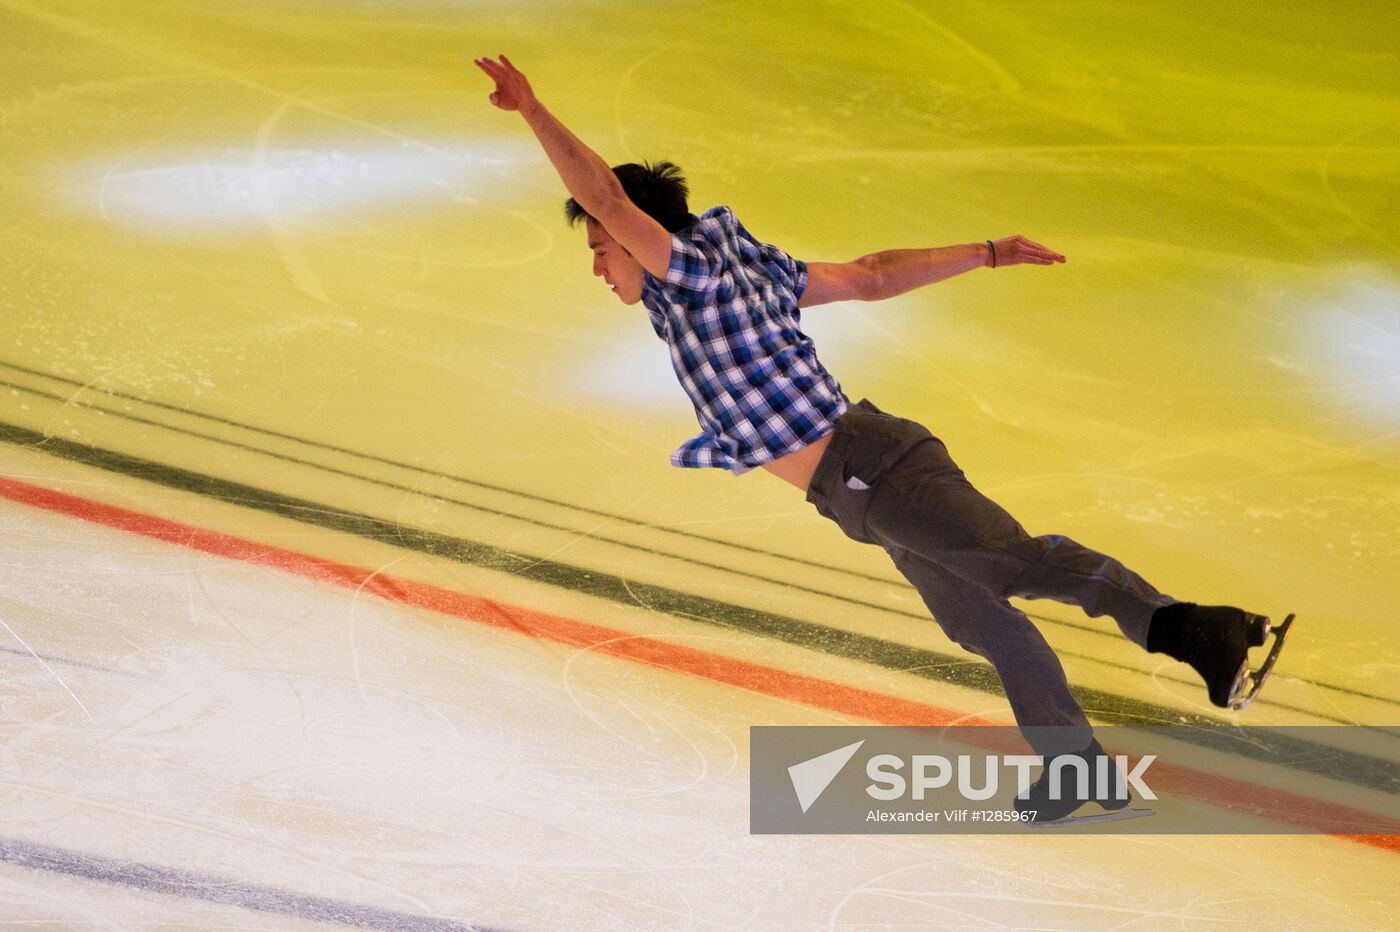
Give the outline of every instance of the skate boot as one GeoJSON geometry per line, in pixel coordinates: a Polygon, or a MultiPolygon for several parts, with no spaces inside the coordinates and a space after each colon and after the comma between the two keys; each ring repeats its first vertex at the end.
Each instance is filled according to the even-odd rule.
{"type": "Polygon", "coordinates": [[[1067,757],[1079,758],[1088,765],[1088,785],[1081,785],[1075,765],[1063,765],[1059,775],[1057,798],[1052,798],[1051,765],[1049,760],[1038,779],[1029,787],[1026,797],[1015,797],[1014,806],[1018,813],[1029,814],[1028,821],[1036,825],[1099,822],[1150,815],[1151,809],[1128,809],[1130,795],[1116,763],[1094,738],[1086,749],[1075,753],[1055,756],[1052,760],[1059,761],[1067,757]],[[1096,802],[1104,809],[1103,814],[1070,816],[1089,802],[1096,802]]]}
{"type": "Polygon", "coordinates": [[[1290,614],[1281,626],[1274,627],[1269,618],[1226,606],[1205,606],[1184,602],[1162,607],[1154,613],[1148,632],[1147,649],[1190,664],[1205,681],[1212,704],[1236,710],[1246,707],[1257,696],[1277,658],[1294,617],[1290,614]],[[1248,667],[1248,649],[1265,645],[1271,633],[1276,641],[1261,667],[1253,672],[1248,667]]]}

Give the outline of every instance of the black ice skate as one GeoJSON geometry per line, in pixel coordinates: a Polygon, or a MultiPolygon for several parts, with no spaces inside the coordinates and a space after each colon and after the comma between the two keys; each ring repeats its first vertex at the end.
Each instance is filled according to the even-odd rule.
{"type": "Polygon", "coordinates": [[[1193,603],[1177,603],[1160,609],[1154,614],[1149,630],[1147,647],[1150,652],[1165,653],[1177,660],[1189,663],[1206,682],[1211,702],[1217,706],[1239,711],[1256,699],[1276,661],[1295,616],[1290,614],[1281,625],[1274,626],[1268,617],[1253,614],[1229,606],[1200,606],[1193,603]],[[1248,648],[1263,646],[1271,634],[1276,638],[1261,666],[1254,671],[1248,668],[1248,648]]]}
{"type": "Polygon", "coordinates": [[[1052,798],[1051,767],[1048,760],[1042,774],[1029,788],[1025,799],[1019,796],[1013,801],[1016,811],[1026,817],[1028,824],[1040,827],[1053,827],[1096,823],[1144,817],[1154,814],[1152,809],[1129,807],[1130,793],[1117,765],[1095,739],[1082,751],[1053,758],[1078,757],[1088,765],[1088,785],[1081,785],[1074,765],[1064,766],[1060,775],[1058,798],[1052,798]],[[1091,802],[1099,804],[1103,811],[1073,815],[1091,802]]]}

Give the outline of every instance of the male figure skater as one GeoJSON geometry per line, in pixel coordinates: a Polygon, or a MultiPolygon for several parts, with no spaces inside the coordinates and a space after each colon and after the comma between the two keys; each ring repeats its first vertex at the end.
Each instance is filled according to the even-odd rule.
{"type": "MultiPolygon", "coordinates": [[[[475,62],[497,84],[489,99],[501,110],[521,113],[572,196],[565,205],[568,219],[585,222],[594,271],[626,305],[645,304],[654,330],[669,346],[675,372],[694,406],[702,431],[670,455],[676,466],[726,468],[739,475],[759,466],[803,491],[808,501],[850,538],[884,547],[951,639],[994,664],[1022,732],[1045,761],[1063,753],[1086,759],[1089,774],[1109,773],[1096,765],[1103,754],[1052,650],[1029,620],[1007,597],[1047,598],[1078,606],[1091,616],[1111,615],[1126,636],[1147,649],[1189,663],[1202,677],[1216,706],[1240,708],[1254,698],[1281,646],[1291,618],[1276,629],[1272,652],[1258,672],[1247,670],[1247,648],[1263,646],[1271,630],[1269,619],[1229,606],[1201,606],[1168,597],[1114,559],[1057,534],[1032,537],[1008,513],[973,488],[939,439],[914,421],[887,414],[865,399],[852,406],[799,327],[799,309],[834,301],[883,299],[978,268],[1062,264],[1066,257],[1021,235],[936,249],[891,250],[846,263],[805,263],[752,237],[728,207],[716,207],[697,217],[687,210],[688,188],[674,164],[608,166],[539,103],[526,77],[504,56],[475,62]]],[[[1112,779],[1063,800],[1048,799],[1048,768],[1017,807],[1037,811],[1036,821],[1060,820],[1091,799],[1110,811],[1123,808],[1128,799],[1113,792],[1112,779]]]]}

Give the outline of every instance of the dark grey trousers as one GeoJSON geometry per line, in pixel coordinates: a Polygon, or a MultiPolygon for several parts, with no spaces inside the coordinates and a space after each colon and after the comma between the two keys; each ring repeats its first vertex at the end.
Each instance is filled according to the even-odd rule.
{"type": "MultiPolygon", "coordinates": [[[[814,474],[806,499],[854,540],[883,546],[902,575],[912,583],[945,633],[963,648],[990,661],[999,675],[1019,726],[1070,726],[1072,750],[1087,745],[1091,733],[1083,711],[1071,694],[1060,662],[1035,626],[1007,598],[1049,599],[1081,607],[1089,616],[1112,616],[1125,636],[1145,648],[1149,621],[1156,608],[1175,602],[1117,561],[1061,535],[1030,536],[1018,522],[970,484],[941,441],[917,422],[885,414],[864,398],[842,415],[814,474]]],[[[1037,748],[1042,754],[1063,748],[1037,748]]]]}

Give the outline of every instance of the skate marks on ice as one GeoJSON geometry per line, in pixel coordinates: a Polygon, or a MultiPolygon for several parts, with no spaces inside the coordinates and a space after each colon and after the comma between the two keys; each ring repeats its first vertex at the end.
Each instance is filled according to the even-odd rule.
{"type": "MultiPolygon", "coordinates": [[[[462,563],[507,572],[628,605],[636,605],[808,648],[819,644],[822,652],[1000,696],[1000,684],[990,667],[816,623],[752,609],[551,561],[529,558],[477,541],[404,526],[365,515],[102,450],[54,438],[43,438],[0,425],[0,439],[41,444],[47,453],[227,502],[462,563]]],[[[1113,723],[1219,725],[1218,720],[1204,716],[1183,715],[1180,711],[1097,690],[1078,688],[1075,693],[1102,716],[1109,709],[1113,723]]],[[[1330,762],[1331,773],[1344,772],[1368,786],[1381,761],[1365,753],[1328,750],[1327,758],[1339,753],[1352,758],[1342,770],[1330,762]]]]}
{"type": "MultiPolygon", "coordinates": [[[[127,531],[344,585],[363,575],[363,570],[155,518],[58,493],[47,492],[7,480],[0,480],[0,496],[127,531]]],[[[1229,749],[1247,758],[1270,759],[1270,755],[1283,754],[1299,769],[1344,780],[1359,787],[1392,791],[1394,776],[1387,760],[1360,750],[1318,746],[1288,735],[1272,735],[1268,741],[1239,729],[1221,728],[1212,720],[1203,720],[1204,727],[1190,730],[1192,744],[1229,749]]],[[[255,508],[261,495],[273,509],[291,502],[297,514],[317,518],[311,522],[377,540],[375,531],[398,547],[417,549],[408,533],[370,517],[239,487],[236,501],[255,508]]],[[[600,589],[596,574],[561,566],[547,568],[585,577],[590,593],[621,602],[636,601],[636,591],[644,589],[649,607],[665,612],[667,598],[687,600],[692,620],[712,621],[706,610],[723,612],[737,607],[614,578],[600,589]]],[[[479,610],[468,610],[465,604],[478,601],[451,591],[383,575],[369,589],[387,600],[411,604],[481,622],[479,610]]],[[[861,636],[789,618],[745,610],[744,629],[770,637],[779,635],[805,647],[815,638],[831,654],[832,642],[851,648],[865,648],[861,636]]],[[[521,574],[518,556],[484,544],[418,531],[430,538],[421,552],[533,577],[542,561],[530,561],[521,574]]],[[[540,617],[534,635],[575,642],[601,629],[568,620],[540,617]]],[[[940,669],[930,677],[995,693],[1000,689],[989,667],[975,665],[960,668],[983,679],[960,681],[940,669]]],[[[887,705],[917,716],[937,711],[922,705],[914,712],[908,702],[891,694],[884,700],[887,705]]],[[[891,651],[907,662],[908,649],[876,643],[876,647],[891,651]]],[[[218,492],[220,480],[196,475],[199,481],[218,492]]],[[[866,650],[854,650],[852,657],[870,662],[866,650]]],[[[375,573],[356,586],[358,596],[375,573]]],[[[66,442],[59,440],[50,452],[58,452],[66,442]]],[[[158,467],[166,472],[183,473],[170,467],[158,467]]],[[[728,666],[743,665],[730,659],[728,666]]]]}
{"type": "MultiPolygon", "coordinates": [[[[534,898],[535,921],[518,922],[519,928],[761,928],[826,927],[824,920],[829,913],[835,928],[876,928],[892,921],[912,928],[997,927],[1023,928],[1035,923],[1056,928],[1104,928],[1162,911],[1174,920],[1207,919],[1223,928],[1233,921],[1226,906],[1210,897],[1209,891],[1193,897],[1194,889],[1161,888],[1133,898],[1119,892],[1132,887],[1133,878],[1150,867],[1148,853],[1159,859],[1223,857],[1209,840],[1184,843],[1130,840],[1119,843],[1126,848],[1104,864],[1085,848],[1058,852],[1026,849],[1024,839],[1007,839],[1008,845],[973,837],[950,846],[934,839],[892,845],[878,840],[807,839],[778,849],[729,833],[722,811],[709,827],[675,837],[670,832],[649,834],[643,825],[662,811],[641,800],[637,804],[646,814],[633,823],[593,824],[593,829],[620,849],[655,844],[661,848],[644,864],[644,853],[625,864],[591,862],[584,869],[588,875],[610,870],[644,877],[648,866],[657,873],[648,881],[660,889],[669,885],[671,878],[718,874],[709,881],[697,881],[683,891],[691,902],[667,900],[667,913],[650,913],[651,923],[609,922],[576,906],[567,914],[558,905],[559,882],[570,865],[546,853],[538,864],[528,861],[524,853],[505,861],[531,882],[520,886],[517,896],[534,898]],[[707,898],[725,890],[743,889],[744,896],[773,903],[795,899],[803,910],[782,916],[760,911],[758,906],[711,911],[703,905],[707,898]],[[1044,854],[1050,853],[1066,876],[1048,869],[1044,854]],[[1079,881],[1093,874],[1097,889],[1079,881]]],[[[283,879],[263,869],[251,877],[229,857],[230,868],[200,866],[205,875],[229,875],[238,884],[255,879],[274,886],[273,894],[290,894],[282,903],[304,895],[296,891],[324,891],[320,883],[283,879]]],[[[419,863],[437,879],[426,879],[425,885],[440,884],[442,872],[483,857],[490,861],[493,853],[474,843],[464,848],[460,840],[443,843],[442,860],[423,858],[419,863]]],[[[492,924],[513,925],[511,918],[496,919],[488,901],[481,910],[451,910],[439,902],[425,908],[407,907],[421,913],[454,916],[463,923],[478,915],[492,924]]],[[[608,702],[654,704],[655,695],[618,683],[615,676],[608,683],[608,702]]],[[[282,670],[265,670],[275,678],[243,681],[250,700],[263,695],[284,676],[282,670]]],[[[140,851],[131,848],[130,859],[150,865],[170,862],[160,854],[168,845],[140,851]]],[[[303,651],[283,642],[286,672],[308,669],[298,661],[303,651]]],[[[598,763],[612,762],[600,775],[602,789],[614,788],[616,760],[599,755],[598,763]]],[[[627,737],[646,739],[656,720],[622,728],[627,737]]],[[[589,823],[577,824],[575,817],[581,813],[565,811],[559,818],[569,832],[585,831],[589,823]]],[[[494,657],[477,660],[501,672],[499,686],[509,685],[511,672],[494,657]]],[[[1293,907],[1292,920],[1319,915],[1319,903],[1293,907]]],[[[228,578],[256,592],[258,585],[235,571],[228,578]]],[[[415,726],[394,716],[385,722],[411,734],[415,726]]],[[[709,710],[734,726],[733,712],[716,705],[709,710]]],[[[733,802],[719,801],[730,812],[742,812],[742,799],[736,797],[733,802]]],[[[351,682],[341,677],[341,697],[353,699],[351,682]]],[[[306,646],[323,638],[319,632],[303,631],[306,646]]],[[[696,759],[701,764],[714,757],[714,747],[708,746],[696,759]]],[[[136,831],[148,815],[137,807],[132,831],[136,831]]],[[[1284,915],[1286,910],[1271,901],[1266,916],[1284,915]]],[[[1255,886],[1253,895],[1266,896],[1276,888],[1255,886]]],[[[558,699],[557,686],[547,682],[540,685],[558,699]]],[[[403,687],[403,681],[383,679],[381,686],[403,687]]],[[[358,900],[356,892],[334,894],[342,900],[358,900]]],[[[472,716],[487,717],[482,709],[464,706],[472,716]]],[[[240,666],[246,665],[231,654],[225,657],[240,666]]],[[[393,665],[402,673],[404,665],[396,658],[393,665]]],[[[1062,844],[1054,840],[1037,839],[1042,844],[1062,844]]],[[[380,731],[373,729],[364,735],[371,739],[380,731]]],[[[216,563],[208,568],[223,575],[216,563]]],[[[1356,928],[1381,928],[1357,923],[1356,928]]],[[[421,649],[431,652],[436,645],[430,644],[421,649]]],[[[338,715],[336,725],[347,721],[338,715]]],[[[631,714],[620,709],[624,720],[631,714]]]]}
{"type": "MultiPolygon", "coordinates": [[[[280,494],[55,438],[43,438],[0,425],[0,439],[27,445],[42,443],[46,453],[226,502],[461,563],[501,571],[617,602],[715,625],[865,663],[995,695],[1003,694],[995,672],[987,665],[846,630],[721,601],[563,563],[524,556],[485,543],[443,533],[408,527],[372,516],[280,494]]],[[[1217,720],[1090,688],[1075,689],[1083,702],[1119,723],[1157,724],[1165,722],[1200,725],[1220,724],[1217,720]]],[[[1355,772],[1369,772],[1371,767],[1358,765],[1355,772]]]]}
{"type": "Polygon", "coordinates": [[[4,618],[0,615],[0,626],[15,640],[19,642],[28,656],[33,658],[53,680],[57,682],[90,721],[94,718],[92,714],[70,687],[66,681],[50,666],[48,662],[27,643],[4,618]]]}

